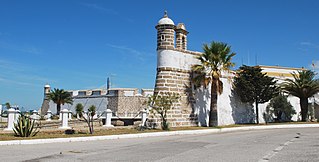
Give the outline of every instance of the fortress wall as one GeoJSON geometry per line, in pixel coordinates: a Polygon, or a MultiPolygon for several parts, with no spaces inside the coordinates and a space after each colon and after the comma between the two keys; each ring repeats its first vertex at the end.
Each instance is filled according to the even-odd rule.
{"type": "Polygon", "coordinates": [[[138,96],[118,96],[117,99],[118,97],[117,113],[120,115],[122,115],[126,113],[138,113],[147,106],[142,104],[145,102],[147,102],[148,97],[138,96]]]}
{"type": "MultiPolygon", "coordinates": [[[[184,53],[180,51],[168,50],[158,50],[158,64],[156,80],[155,87],[155,93],[162,92],[169,92],[178,93],[181,98],[180,102],[175,105],[173,110],[168,112],[168,118],[171,126],[192,126],[197,125],[197,117],[195,114],[193,104],[194,99],[192,96],[192,92],[190,79],[190,75],[191,65],[197,62],[193,54],[184,53]]],[[[158,119],[155,120],[159,123],[158,119]]]]}
{"type": "MultiPolygon", "coordinates": [[[[240,100],[239,96],[237,96],[233,90],[232,81],[227,78],[222,78],[222,79],[224,86],[223,90],[224,90],[222,94],[218,96],[217,106],[218,108],[218,119],[219,125],[226,125],[244,123],[254,123],[254,122],[256,118],[255,109],[255,105],[253,102],[252,104],[248,103],[242,103],[240,100]]],[[[298,114],[300,111],[299,98],[293,96],[289,96],[288,101],[290,102],[297,113],[297,114],[293,116],[291,120],[297,121],[300,116],[298,114]]],[[[259,110],[259,122],[261,123],[265,123],[264,116],[263,118],[263,113],[266,112],[266,108],[269,103],[270,102],[267,102],[262,104],[258,104],[259,110]]]]}
{"type": "MultiPolygon", "coordinates": [[[[201,88],[194,90],[191,85],[190,80],[190,66],[198,60],[194,56],[190,57],[181,52],[171,51],[170,52],[159,55],[160,64],[158,65],[162,68],[158,68],[155,91],[158,92],[159,90],[163,91],[176,92],[180,94],[182,98],[180,105],[176,106],[177,111],[173,111],[173,115],[168,115],[172,122],[171,126],[190,125],[194,125],[194,121],[200,126],[208,126],[208,121],[210,106],[210,84],[207,89],[201,88]],[[166,57],[162,57],[165,56],[167,57],[172,56],[170,60],[160,61],[166,57]],[[177,68],[183,68],[188,70],[182,70],[177,68]],[[172,68],[166,66],[176,67],[172,68]],[[180,121],[182,121],[182,125],[180,121]]],[[[232,81],[233,76],[228,74],[223,73],[224,78],[221,78],[224,84],[224,90],[222,94],[218,96],[218,101],[217,105],[218,111],[218,121],[219,125],[226,125],[244,123],[254,123],[256,118],[255,111],[255,103],[241,103],[239,96],[237,96],[233,90],[232,81]]],[[[289,100],[298,114],[300,112],[299,99],[289,95],[288,100],[289,100]]],[[[259,104],[259,120],[261,124],[265,122],[263,115],[269,102],[263,104],[259,104]]],[[[294,115],[292,119],[296,121],[298,119],[298,115],[294,115]]]]}
{"type": "Polygon", "coordinates": [[[186,126],[197,125],[197,121],[196,123],[197,118],[194,116],[194,112],[191,101],[193,100],[188,94],[192,94],[190,83],[190,75],[188,71],[175,68],[162,67],[157,69],[157,73],[155,93],[160,92],[168,92],[177,93],[179,94],[181,98],[179,103],[175,104],[173,110],[169,111],[168,114],[168,118],[171,125],[172,126],[186,126]]]}

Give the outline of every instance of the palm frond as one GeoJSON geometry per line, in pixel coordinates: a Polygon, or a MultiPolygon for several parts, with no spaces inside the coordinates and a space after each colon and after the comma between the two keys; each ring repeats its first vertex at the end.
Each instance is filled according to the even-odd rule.
{"type": "Polygon", "coordinates": [[[300,98],[308,98],[319,92],[319,83],[318,79],[315,79],[315,74],[313,71],[309,70],[301,70],[303,71],[299,71],[296,73],[291,73],[294,79],[295,80],[290,79],[286,79],[284,83],[283,83],[281,87],[282,87],[283,91],[290,94],[300,98]]]}
{"type": "Polygon", "coordinates": [[[220,87],[215,90],[219,92],[217,93],[221,93],[223,89],[222,87],[222,83],[219,78],[221,78],[221,72],[224,71],[229,71],[232,66],[233,68],[235,64],[232,62],[232,58],[236,55],[234,52],[231,52],[231,47],[225,43],[221,42],[215,42],[213,41],[212,43],[203,45],[203,51],[202,55],[198,56],[197,58],[200,62],[200,64],[192,66],[192,69],[195,74],[192,80],[196,87],[197,86],[201,85],[206,88],[208,84],[212,82],[213,78],[218,80],[219,81],[214,83],[218,84],[214,87],[220,87]]]}

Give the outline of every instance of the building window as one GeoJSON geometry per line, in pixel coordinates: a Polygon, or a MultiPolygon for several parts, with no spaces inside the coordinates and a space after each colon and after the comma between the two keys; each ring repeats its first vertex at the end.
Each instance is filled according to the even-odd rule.
{"type": "Polygon", "coordinates": [[[165,39],[165,35],[161,35],[161,40],[164,40],[165,39]]]}
{"type": "Polygon", "coordinates": [[[78,94],[78,96],[85,96],[86,95],[86,91],[79,91],[78,94]]]}
{"type": "Polygon", "coordinates": [[[101,95],[101,91],[92,91],[92,95],[101,95]]]}

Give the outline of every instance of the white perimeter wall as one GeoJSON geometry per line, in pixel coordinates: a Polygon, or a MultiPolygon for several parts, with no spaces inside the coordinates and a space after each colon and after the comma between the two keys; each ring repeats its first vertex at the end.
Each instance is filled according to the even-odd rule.
{"type": "MultiPolygon", "coordinates": [[[[222,94],[218,96],[218,101],[217,105],[218,109],[218,115],[219,125],[226,125],[240,123],[254,123],[256,115],[255,114],[255,104],[243,103],[241,102],[238,96],[233,93],[233,89],[231,80],[233,76],[227,75],[231,77],[221,79],[224,85],[224,90],[222,94]]],[[[158,68],[165,67],[176,68],[186,70],[191,70],[191,66],[194,64],[198,64],[199,62],[195,57],[195,55],[190,54],[177,51],[169,50],[157,50],[158,57],[157,62],[158,68]]],[[[208,122],[210,106],[210,92],[209,88],[205,89],[199,88],[195,90],[195,98],[196,102],[194,105],[194,111],[198,118],[199,122],[199,126],[207,126],[208,122]]],[[[289,95],[288,99],[298,114],[300,113],[299,99],[289,95]]],[[[263,104],[259,104],[259,119],[260,123],[264,123],[263,115],[269,102],[263,104]]],[[[296,121],[298,119],[298,115],[294,115],[292,119],[296,121]]],[[[276,69],[272,72],[280,72],[280,69],[276,69]]],[[[267,71],[272,71],[271,69],[267,69],[267,71]]]]}
{"type": "MultiPolygon", "coordinates": [[[[217,106],[218,110],[218,121],[219,125],[226,125],[244,123],[254,123],[256,119],[255,108],[255,104],[243,103],[241,102],[239,97],[234,94],[232,84],[230,80],[226,78],[222,78],[224,86],[224,90],[222,94],[218,96],[217,106]]],[[[208,124],[210,105],[210,88],[204,89],[200,88],[195,90],[195,96],[196,100],[195,109],[195,114],[198,115],[199,122],[199,126],[207,126],[208,124]]],[[[288,99],[296,111],[298,113],[292,117],[292,120],[296,121],[301,118],[299,114],[300,112],[299,98],[293,96],[289,96],[288,99]]],[[[269,102],[258,105],[259,109],[259,122],[264,123],[265,121],[262,114],[266,111],[266,106],[270,103],[269,102]]]]}

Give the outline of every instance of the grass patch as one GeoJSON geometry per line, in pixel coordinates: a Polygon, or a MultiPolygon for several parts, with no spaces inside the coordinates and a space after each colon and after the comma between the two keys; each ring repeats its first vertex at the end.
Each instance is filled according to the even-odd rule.
{"type": "MultiPolygon", "coordinates": [[[[141,131],[138,130],[134,128],[117,128],[115,129],[96,129],[93,134],[89,134],[88,131],[82,130],[76,130],[74,134],[66,134],[65,135],[64,130],[40,130],[40,131],[36,136],[32,137],[16,137],[15,138],[14,133],[0,133],[0,141],[13,140],[19,140],[40,139],[61,138],[80,137],[97,136],[112,135],[131,134],[142,133],[159,132],[163,132],[163,130],[159,129],[148,129],[141,131]]],[[[170,131],[191,130],[209,129],[209,127],[175,127],[168,130],[170,131]]]]}
{"type": "Polygon", "coordinates": [[[94,136],[112,135],[129,134],[139,133],[150,132],[157,132],[162,130],[157,129],[141,131],[131,128],[132,129],[124,128],[122,129],[103,129],[95,130],[94,134],[90,134],[86,131],[78,130],[80,131],[75,131],[75,133],[73,134],[66,134],[65,135],[64,130],[49,130],[51,131],[45,130],[40,130],[40,131],[36,136],[32,137],[16,137],[15,138],[14,133],[0,133],[0,141],[11,140],[22,140],[37,139],[41,139],[60,138],[81,137],[94,136]]]}

